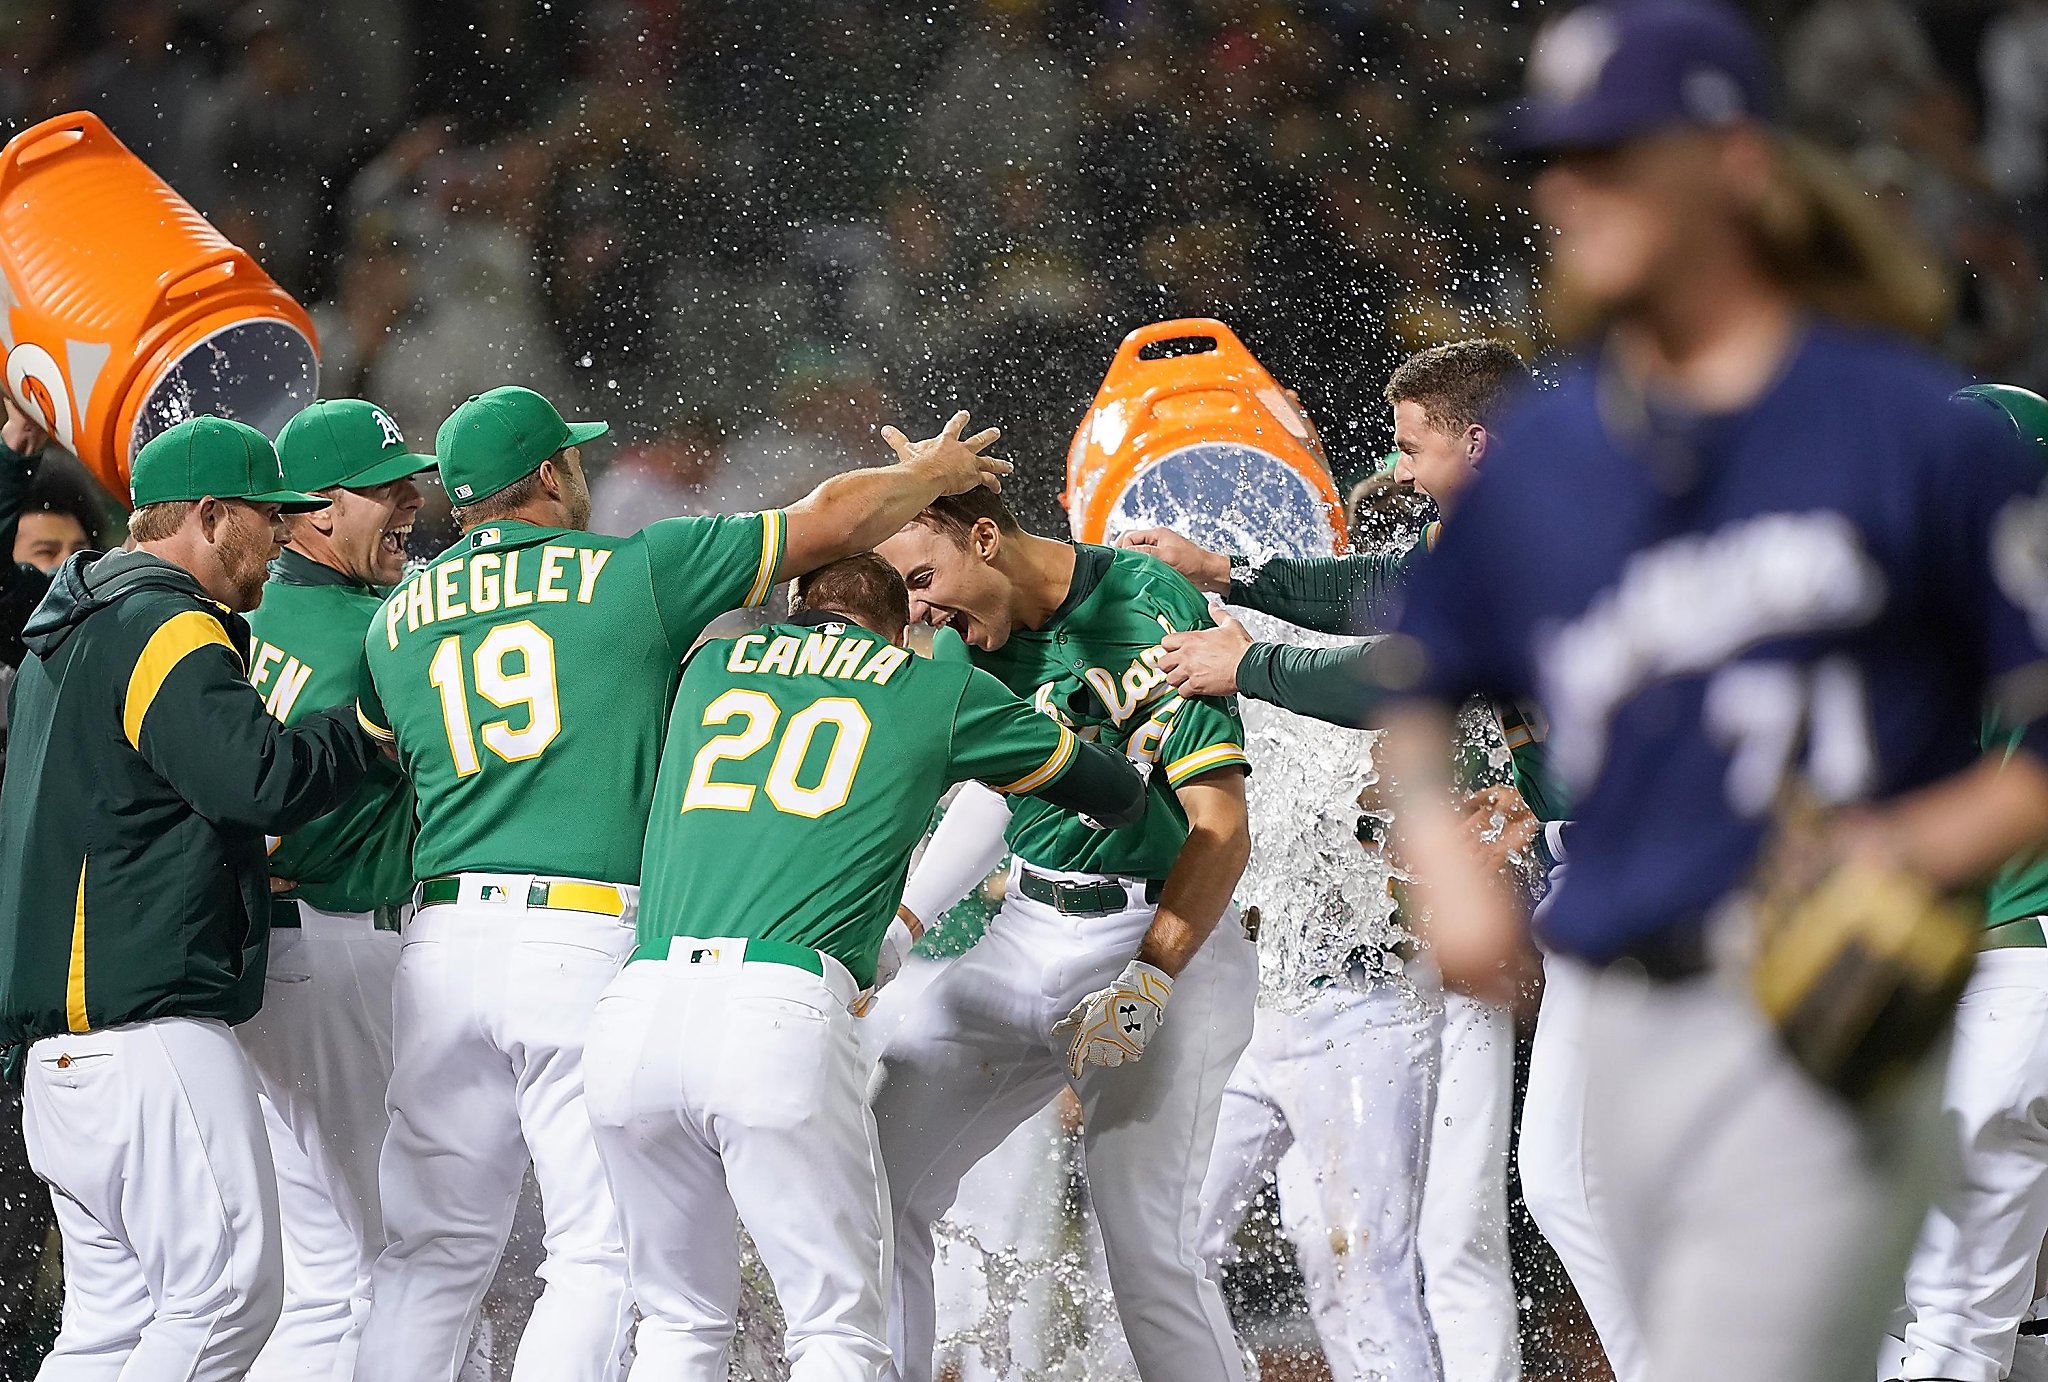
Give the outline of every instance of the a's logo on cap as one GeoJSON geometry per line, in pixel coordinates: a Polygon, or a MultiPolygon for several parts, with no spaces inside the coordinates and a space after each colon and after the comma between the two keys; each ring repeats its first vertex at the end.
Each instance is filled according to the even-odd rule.
{"type": "Polygon", "coordinates": [[[1539,37],[1529,60],[1528,71],[1531,90],[1547,99],[1566,103],[1582,99],[1597,86],[1607,63],[1618,47],[1619,40],[1612,17],[1601,7],[1586,6],[1549,25],[1539,37]]]}
{"type": "Polygon", "coordinates": [[[380,430],[381,436],[380,445],[387,446],[394,445],[403,446],[404,438],[396,423],[380,408],[372,407],[372,415],[380,430]]]}

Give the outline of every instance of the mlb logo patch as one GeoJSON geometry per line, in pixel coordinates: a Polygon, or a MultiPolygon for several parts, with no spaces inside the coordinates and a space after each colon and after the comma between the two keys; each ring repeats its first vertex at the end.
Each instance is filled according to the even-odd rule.
{"type": "Polygon", "coordinates": [[[718,964],[721,954],[720,948],[715,947],[696,947],[689,950],[688,955],[688,963],[695,964],[718,964]]]}
{"type": "Polygon", "coordinates": [[[473,549],[496,544],[500,541],[500,531],[494,527],[476,529],[470,536],[471,545],[473,549]]]}
{"type": "Polygon", "coordinates": [[[484,901],[502,901],[509,897],[509,890],[502,885],[486,884],[481,887],[480,898],[484,901]]]}

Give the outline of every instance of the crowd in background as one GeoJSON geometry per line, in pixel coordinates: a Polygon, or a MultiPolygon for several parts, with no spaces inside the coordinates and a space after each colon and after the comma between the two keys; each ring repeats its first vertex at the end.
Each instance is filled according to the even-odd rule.
{"type": "MultiPolygon", "coordinates": [[[[1488,333],[1540,349],[1541,239],[1525,207],[1526,178],[1479,155],[1487,123],[1514,86],[1541,0],[969,0],[934,6],[887,0],[57,0],[0,9],[0,129],[89,108],[312,310],[321,337],[324,394],[377,400],[422,451],[455,403],[495,384],[522,382],[614,427],[618,442],[592,452],[596,528],[624,533],[667,514],[748,509],[789,500],[850,461],[885,460],[877,425],[933,426],[957,405],[1004,429],[1025,521],[1057,530],[1066,443],[1121,335],[1143,322],[1182,314],[1222,317],[1316,413],[1342,479],[1355,478],[1386,448],[1380,386],[1399,357],[1447,339],[1488,333]]],[[[1819,0],[1750,6],[1778,38],[1790,124],[1838,151],[1942,259],[1958,310],[1946,348],[1976,375],[2048,388],[2039,265],[2048,255],[2048,0],[1819,0]]],[[[118,541],[118,510],[52,472],[30,502],[118,541]]]]}
{"type": "MultiPolygon", "coordinates": [[[[934,7],[875,0],[353,0],[344,6],[274,0],[76,0],[19,10],[0,50],[0,119],[10,129],[65,109],[90,108],[315,311],[327,394],[374,397],[419,441],[469,392],[517,379],[614,423],[622,440],[598,492],[598,526],[627,530],[661,514],[789,499],[848,458],[878,459],[877,420],[935,421],[958,401],[1009,433],[1029,518],[1055,524],[1063,448],[1120,335],[1146,320],[1191,313],[1223,317],[1323,419],[1341,470],[1360,472],[1386,440],[1375,399],[1393,360],[1449,336],[1491,333],[1539,345],[1534,283],[1541,251],[1517,175],[1474,154],[1545,5],[1507,0],[968,0],[934,7]]],[[[1780,39],[1794,123],[1843,151],[1947,259],[1960,310],[1949,346],[1974,372],[2038,385],[2048,381],[2035,262],[2048,244],[2048,6],[2040,0],[1825,0],[1760,8],[1780,39]]]]}

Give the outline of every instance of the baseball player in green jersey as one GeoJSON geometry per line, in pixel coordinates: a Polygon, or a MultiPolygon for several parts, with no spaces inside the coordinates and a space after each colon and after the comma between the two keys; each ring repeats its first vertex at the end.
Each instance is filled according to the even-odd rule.
{"type": "Polygon", "coordinates": [[[1005,473],[1007,464],[981,455],[994,431],[963,440],[964,412],[936,437],[914,445],[885,428],[899,463],[837,476],[785,511],[661,521],[626,539],[591,534],[580,447],[607,430],[602,422],[570,424],[538,393],[503,387],[465,401],[440,428],[435,448],[464,536],[390,595],[366,633],[370,682],[358,709],[371,731],[392,740],[417,796],[416,911],[406,927],[394,992],[391,1124],[379,1170],[388,1245],[377,1263],[357,1370],[379,1382],[449,1382],[458,1369],[530,1158],[547,1215],[545,1288],[520,1343],[514,1373],[523,1382],[591,1382],[616,1375],[630,1314],[619,1229],[584,1107],[581,1057],[590,1011],[631,948],[645,836],[664,726],[684,656],[713,617],[763,600],[775,583],[874,544],[933,498],[1005,473]]]}
{"type": "MultiPolygon", "coordinates": [[[[1202,596],[1165,565],[1143,555],[1026,534],[994,493],[976,491],[933,505],[877,550],[906,576],[915,616],[962,633],[978,666],[1084,733],[1151,767],[1150,810],[1137,825],[1105,833],[1035,799],[1015,803],[1006,840],[1015,857],[1003,906],[985,938],[932,985],[890,1041],[878,1071],[874,1105],[896,1221],[896,1305],[890,1341],[903,1382],[928,1382],[933,1370],[933,1232],[967,1170],[1070,1082],[1082,1102],[1086,1166],[1124,1332],[1145,1378],[1236,1381],[1243,1365],[1220,1295],[1196,1249],[1199,1194],[1224,1080],[1249,1037],[1257,960],[1229,901],[1250,849],[1245,819],[1243,730],[1230,702],[1177,696],[1156,669],[1160,641],[1169,631],[1209,626],[1202,596]]],[[[1005,846],[1001,834],[957,828],[986,814],[955,804],[905,890],[905,906],[915,919],[939,915],[983,877],[1005,846]]]]}
{"type": "MultiPolygon", "coordinates": [[[[2043,940],[2044,913],[2048,913],[2048,858],[2036,853],[2009,863],[1987,891],[1981,953],[1958,1007],[1944,1090],[1945,1122],[1954,1132],[1955,1173],[1936,1197],[1905,1275],[1905,1321],[1887,1378],[1996,1382],[2012,1369],[2017,1331],[2036,1294],[2036,1270],[2048,1232],[2048,949],[2043,940]]],[[[1969,406],[1997,408],[2048,463],[2048,400],[2012,385],[1966,387],[1957,397],[1969,406]]],[[[1984,747],[2012,746],[2014,737],[1987,723],[1984,747]]]]}
{"type": "MultiPolygon", "coordinates": [[[[391,1068],[391,991],[398,957],[397,910],[412,892],[413,793],[395,764],[380,757],[356,795],[336,810],[279,839],[270,856],[272,875],[296,886],[275,908],[264,1007],[239,1033],[257,1074],[277,1172],[285,1251],[285,1310],[250,1378],[352,1377],[356,1342],[368,1312],[371,1269],[383,1242],[376,1164],[388,1121],[384,1104],[391,1068]]],[[[364,637],[386,593],[404,575],[405,539],[423,499],[413,477],[434,465],[433,457],[411,453],[387,412],[361,399],[316,402],[286,423],[276,447],[287,484],[330,500],[328,507],[288,519],[289,540],[270,570],[262,604],[251,616],[250,678],[272,714],[286,725],[336,705],[352,708],[367,683],[364,637]]]]}
{"type": "Polygon", "coordinates": [[[132,466],[132,551],[75,556],[61,568],[24,632],[30,654],[14,690],[14,747],[0,801],[0,1048],[18,1061],[26,1045],[25,1134],[32,1166],[49,1185],[63,1239],[66,1294],[62,1330],[41,1378],[224,1381],[243,1378],[278,1320],[284,1292],[277,1191],[254,1075],[234,1032],[262,1003],[271,903],[263,835],[299,829],[355,792],[376,750],[346,709],[316,713],[287,728],[270,716],[248,681],[244,614],[262,599],[266,563],[278,554],[282,511],[326,502],[283,485],[270,440],[242,423],[204,416],[178,424],[143,446],[132,466]]]}
{"type": "Polygon", "coordinates": [[[954,783],[974,778],[1112,827],[1133,825],[1145,811],[1145,783],[1129,762],[1038,711],[962,658],[919,659],[903,647],[909,600],[896,571],[869,553],[830,565],[803,582],[792,618],[737,638],[707,642],[689,659],[670,719],[648,832],[634,956],[597,1006],[588,1047],[588,1105],[620,1215],[640,1317],[634,1378],[724,1382],[740,1287],[736,1218],[750,1231],[783,1306],[792,1379],[876,1380],[886,1375],[890,1228],[853,1004],[873,984],[912,852],[937,801],[954,783]]]}
{"type": "MultiPolygon", "coordinates": [[[[1506,1382],[1519,1372],[1514,1291],[1507,1269],[1506,1172],[1512,1097],[1512,1024],[1506,1011],[1458,993],[1446,993],[1437,1098],[1418,1225],[1426,1306],[1439,1340],[1447,1382],[1506,1382]]],[[[1638,1382],[1643,1373],[1639,1331],[1593,1215],[1579,1150],[1585,1091],[1579,1037],[1585,976],[1579,966],[1563,960],[1545,966],[1546,985],[1524,1110],[1519,1158],[1525,1200],[1573,1278],[1621,1382],[1638,1382]]],[[[1396,436],[1393,476],[1427,494],[1454,521],[1459,496],[1483,463],[1491,441],[1488,425],[1510,393],[1529,382],[1529,371],[1509,346],[1477,339],[1423,350],[1398,367],[1385,389],[1396,436]]],[[[1407,550],[1321,558],[1271,558],[1259,563],[1205,549],[1163,528],[1126,534],[1123,544],[1159,555],[1206,592],[1324,633],[1381,633],[1381,613],[1439,527],[1432,523],[1407,550]]],[[[1169,636],[1160,669],[1184,691],[1243,694],[1339,724],[1364,725],[1358,670],[1367,645],[1311,648],[1253,641],[1235,619],[1220,613],[1217,629],[1169,636]]],[[[1497,856],[1524,846],[1548,869],[1564,859],[1566,797],[1545,756],[1543,716],[1532,705],[1489,704],[1510,754],[1514,787],[1487,788],[1470,798],[1470,823],[1497,856]]]]}

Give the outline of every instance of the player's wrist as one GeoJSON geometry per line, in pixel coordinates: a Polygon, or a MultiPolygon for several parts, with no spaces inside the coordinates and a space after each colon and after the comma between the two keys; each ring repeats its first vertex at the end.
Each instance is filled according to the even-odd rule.
{"type": "Polygon", "coordinates": [[[921,939],[927,928],[925,922],[905,904],[900,904],[896,910],[896,919],[904,925],[913,943],[921,939]]]}

